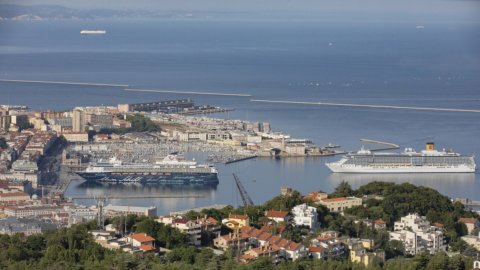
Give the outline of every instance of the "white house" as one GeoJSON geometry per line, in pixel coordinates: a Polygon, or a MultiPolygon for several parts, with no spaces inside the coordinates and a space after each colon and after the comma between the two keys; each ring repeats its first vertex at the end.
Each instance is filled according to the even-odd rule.
{"type": "Polygon", "coordinates": [[[410,214],[401,218],[401,220],[394,223],[394,231],[389,233],[390,237],[390,240],[396,240],[400,241],[404,244],[406,253],[413,255],[423,252],[427,252],[434,255],[438,251],[446,251],[445,239],[442,231],[438,230],[436,226],[431,226],[424,216],[420,216],[417,214],[410,214]]]}
{"type": "Polygon", "coordinates": [[[320,225],[318,221],[318,216],[317,211],[315,207],[307,206],[305,203],[300,205],[295,206],[292,210],[292,213],[294,217],[294,224],[297,226],[304,226],[308,227],[312,229],[316,229],[320,225]]]}

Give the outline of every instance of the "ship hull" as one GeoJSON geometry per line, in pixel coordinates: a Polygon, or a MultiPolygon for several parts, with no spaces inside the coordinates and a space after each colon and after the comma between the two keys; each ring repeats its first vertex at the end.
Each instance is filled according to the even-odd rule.
{"type": "Polygon", "coordinates": [[[88,172],[77,172],[77,174],[89,182],[110,183],[133,183],[154,184],[177,185],[196,185],[217,184],[219,181],[216,173],[168,173],[150,174],[140,173],[118,174],[108,172],[96,173],[88,172]]]}
{"type": "Polygon", "coordinates": [[[327,166],[332,172],[337,173],[363,173],[367,174],[376,173],[475,173],[475,167],[465,166],[406,166],[396,167],[364,166],[352,166],[338,165],[334,163],[328,163],[327,166]]]}

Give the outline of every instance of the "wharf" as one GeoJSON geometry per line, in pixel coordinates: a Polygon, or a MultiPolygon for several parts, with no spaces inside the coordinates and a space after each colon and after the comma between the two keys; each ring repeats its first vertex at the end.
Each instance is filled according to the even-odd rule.
{"type": "Polygon", "coordinates": [[[134,199],[155,198],[203,198],[206,196],[202,195],[146,195],[138,196],[126,195],[123,195],[119,196],[70,196],[66,196],[67,199],[72,200],[87,200],[89,199],[94,200],[103,198],[110,199],[134,199]]]}
{"type": "Polygon", "coordinates": [[[228,164],[237,162],[246,160],[255,158],[258,156],[256,155],[252,155],[252,156],[236,157],[235,157],[232,159],[230,159],[225,162],[225,164],[228,164]]]}

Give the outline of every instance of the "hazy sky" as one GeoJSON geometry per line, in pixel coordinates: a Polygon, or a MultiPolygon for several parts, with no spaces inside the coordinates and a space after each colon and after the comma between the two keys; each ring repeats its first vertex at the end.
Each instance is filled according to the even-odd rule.
{"type": "Polygon", "coordinates": [[[469,19],[475,19],[480,16],[480,0],[0,0],[1,3],[24,4],[28,5],[49,4],[61,5],[74,8],[89,9],[103,8],[110,9],[136,9],[190,11],[232,12],[269,13],[290,13],[294,14],[303,13],[327,13],[331,12],[341,14],[342,16],[375,14],[388,17],[391,13],[400,17],[404,15],[416,17],[429,17],[440,18],[444,16],[451,16],[469,19]]]}

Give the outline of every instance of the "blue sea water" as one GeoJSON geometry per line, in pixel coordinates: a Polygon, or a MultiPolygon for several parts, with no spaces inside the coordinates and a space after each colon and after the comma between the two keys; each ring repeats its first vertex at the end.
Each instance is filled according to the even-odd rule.
{"type": "MultiPolygon", "coordinates": [[[[107,21],[42,21],[38,22],[0,21],[0,78],[126,84],[131,88],[252,94],[254,99],[270,99],[469,109],[480,109],[480,25],[466,22],[431,23],[419,30],[414,23],[368,23],[313,22],[177,21],[162,20],[150,21],[129,20],[107,21]],[[94,28],[106,29],[108,34],[101,36],[81,36],[79,30],[94,28]]],[[[13,83],[0,82],[0,103],[27,105],[35,109],[63,110],[76,106],[127,103],[190,97],[198,104],[208,104],[236,108],[234,112],[215,116],[270,122],[274,129],[285,131],[296,137],[313,139],[317,144],[337,143],[349,150],[361,148],[360,138],[366,138],[394,142],[403,147],[423,148],[424,142],[434,140],[439,147],[451,148],[464,154],[480,154],[480,113],[416,111],[370,108],[323,107],[317,106],[255,103],[244,97],[199,96],[125,91],[119,88],[13,83]]],[[[239,200],[231,175],[234,171],[241,178],[254,201],[260,203],[279,193],[280,186],[290,186],[304,193],[321,189],[329,192],[342,180],[348,181],[355,187],[373,180],[408,182],[432,187],[449,196],[480,199],[478,174],[460,175],[334,175],[323,164],[332,158],[289,158],[280,160],[258,159],[219,167],[220,185],[215,189],[198,190],[184,189],[169,190],[149,187],[86,187],[79,182],[72,183],[68,194],[133,193],[199,193],[206,197],[199,199],[159,199],[115,201],[111,203],[139,205],[158,205],[159,213],[216,203],[237,204],[239,200]]]]}

